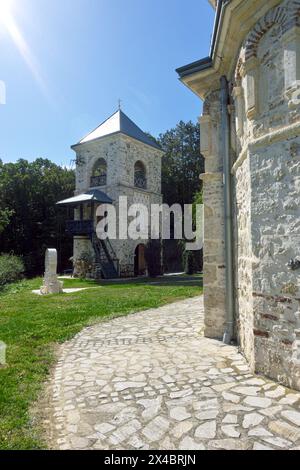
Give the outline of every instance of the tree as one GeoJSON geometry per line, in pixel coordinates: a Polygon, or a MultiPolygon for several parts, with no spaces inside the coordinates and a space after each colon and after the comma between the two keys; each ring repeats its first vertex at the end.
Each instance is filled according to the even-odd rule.
{"type": "MultiPolygon", "coordinates": [[[[198,124],[193,124],[192,121],[185,123],[181,120],[176,127],[167,131],[159,136],[159,143],[165,153],[162,160],[162,190],[164,202],[170,205],[178,202],[183,208],[184,204],[193,204],[200,203],[202,185],[199,177],[201,173],[204,173],[204,159],[200,152],[200,129],[198,124]]],[[[201,263],[199,259],[200,252],[191,252],[192,254],[183,256],[185,242],[179,243],[174,240],[166,240],[164,243],[164,263],[168,271],[177,271],[185,268],[187,256],[190,264],[194,263],[197,270],[201,269],[201,263]]]]}
{"type": "Polygon", "coordinates": [[[12,252],[23,257],[27,275],[42,274],[44,267],[44,252],[47,247],[59,248],[59,254],[63,255],[62,264],[72,255],[72,239],[67,238],[62,227],[60,237],[59,228],[64,226],[64,216],[55,205],[57,201],[70,196],[74,190],[75,182],[74,171],[63,168],[46,159],[39,158],[31,163],[21,158],[15,163],[0,164],[0,175],[1,188],[0,197],[0,209],[5,211],[5,215],[0,216],[0,222],[4,219],[3,230],[0,234],[0,241],[1,251],[8,253],[12,252]]]}
{"type": "Polygon", "coordinates": [[[177,203],[182,205],[192,203],[194,196],[201,188],[201,183],[199,179],[200,174],[204,172],[204,159],[200,152],[200,129],[198,124],[193,124],[192,121],[185,123],[181,120],[176,127],[167,131],[159,136],[158,140],[165,154],[162,160],[162,190],[164,202],[170,205],[177,203]]]}
{"type": "Polygon", "coordinates": [[[12,217],[13,211],[11,210],[9,210],[6,208],[2,209],[0,209],[0,232],[1,234],[9,223],[11,215],[12,217]]]}
{"type": "MultiPolygon", "coordinates": [[[[13,213],[13,211],[4,206],[0,196],[0,233],[3,232],[6,227],[9,223],[11,217],[13,213]]],[[[1,177],[3,172],[2,170],[3,168],[3,163],[1,159],[0,160],[0,195],[3,193],[3,182],[1,177]]]]}

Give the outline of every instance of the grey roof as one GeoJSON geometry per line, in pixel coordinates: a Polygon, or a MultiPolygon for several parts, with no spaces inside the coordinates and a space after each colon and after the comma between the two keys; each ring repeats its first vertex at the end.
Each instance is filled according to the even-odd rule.
{"type": "Polygon", "coordinates": [[[212,67],[214,54],[217,43],[218,35],[220,28],[222,25],[222,20],[225,9],[231,0],[217,0],[216,5],[216,12],[213,33],[211,43],[210,52],[209,56],[182,67],[175,69],[181,79],[189,75],[199,72],[208,68],[212,67]]]}
{"type": "Polygon", "coordinates": [[[57,202],[56,204],[62,206],[69,206],[67,205],[76,206],[83,203],[85,203],[96,202],[106,204],[112,204],[113,200],[103,192],[95,189],[94,190],[90,190],[76,196],[57,202]]]}
{"type": "Polygon", "coordinates": [[[161,147],[157,144],[138,127],[122,110],[119,110],[111,116],[81,140],[77,145],[83,144],[100,138],[106,136],[118,133],[122,133],[137,140],[153,147],[157,149],[161,150],[161,147]]]}

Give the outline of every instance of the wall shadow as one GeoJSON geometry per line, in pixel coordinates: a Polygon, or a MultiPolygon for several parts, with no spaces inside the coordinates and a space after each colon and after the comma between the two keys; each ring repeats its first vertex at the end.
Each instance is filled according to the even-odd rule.
{"type": "Polygon", "coordinates": [[[106,285],[113,286],[111,285],[134,284],[132,285],[144,284],[158,286],[176,286],[180,287],[185,286],[189,287],[192,286],[199,287],[203,287],[203,274],[198,274],[196,275],[167,275],[161,276],[154,278],[144,277],[140,277],[125,279],[127,278],[106,280],[104,279],[96,281],[98,285],[106,285]]]}

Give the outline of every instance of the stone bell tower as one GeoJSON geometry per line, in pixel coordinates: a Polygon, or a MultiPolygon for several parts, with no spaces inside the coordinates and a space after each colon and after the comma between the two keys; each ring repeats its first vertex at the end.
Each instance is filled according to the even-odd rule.
{"type": "Polygon", "coordinates": [[[58,204],[72,206],[75,210],[75,221],[69,221],[69,228],[74,238],[74,258],[78,257],[83,253],[89,252],[94,260],[93,272],[95,276],[112,277],[129,277],[146,273],[146,267],[144,259],[144,248],[147,240],[116,239],[107,241],[106,246],[100,246],[95,236],[97,220],[96,211],[99,204],[113,204],[116,208],[118,216],[119,196],[127,196],[128,206],[138,203],[142,203],[150,209],[150,205],[154,203],[158,204],[162,203],[161,186],[161,160],[163,153],[159,145],[130,120],[123,111],[119,110],[71,148],[76,152],[76,189],[74,197],[61,202],[58,204]]]}

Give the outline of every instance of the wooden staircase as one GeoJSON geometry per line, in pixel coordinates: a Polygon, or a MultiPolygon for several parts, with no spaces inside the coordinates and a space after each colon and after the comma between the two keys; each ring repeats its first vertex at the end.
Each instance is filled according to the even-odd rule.
{"type": "Polygon", "coordinates": [[[113,248],[109,239],[103,240],[99,239],[94,232],[91,238],[92,245],[95,253],[95,262],[96,266],[95,270],[96,278],[114,279],[119,277],[119,261],[113,248]]]}

